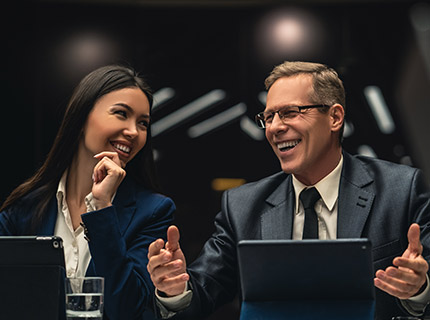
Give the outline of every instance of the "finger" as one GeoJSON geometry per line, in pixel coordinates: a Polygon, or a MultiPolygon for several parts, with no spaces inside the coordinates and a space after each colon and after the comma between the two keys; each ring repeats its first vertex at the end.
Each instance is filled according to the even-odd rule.
{"type": "Polygon", "coordinates": [[[407,299],[417,292],[416,286],[404,282],[395,278],[390,277],[386,272],[378,272],[375,278],[374,277],[374,282],[375,286],[384,291],[392,295],[401,299],[407,299]]]}
{"type": "Polygon", "coordinates": [[[162,248],[160,252],[158,255],[154,255],[149,258],[147,266],[147,269],[151,276],[154,274],[155,270],[159,268],[163,268],[167,263],[171,262],[173,256],[171,252],[167,250],[163,249],[162,248]]]}
{"type": "Polygon", "coordinates": [[[179,242],[180,236],[179,229],[175,226],[173,225],[169,227],[167,231],[167,238],[166,249],[167,249],[173,252],[179,249],[179,242]]]}
{"type": "Polygon", "coordinates": [[[184,291],[186,284],[187,281],[189,281],[189,276],[186,272],[177,276],[169,278],[164,279],[157,284],[159,285],[156,285],[157,289],[169,295],[176,295],[180,294],[184,291]]]}
{"type": "Polygon", "coordinates": [[[386,275],[391,278],[399,280],[412,285],[417,285],[422,284],[422,280],[419,274],[416,273],[407,268],[401,268],[403,269],[392,267],[388,267],[386,270],[386,275]]]}
{"type": "Polygon", "coordinates": [[[149,259],[153,256],[158,255],[160,254],[160,250],[164,247],[164,243],[163,239],[157,239],[150,244],[148,250],[148,259],[149,259]]]}
{"type": "Polygon", "coordinates": [[[414,259],[410,259],[402,257],[397,257],[393,260],[393,264],[401,269],[406,269],[410,271],[408,272],[411,272],[419,274],[425,274],[428,270],[428,264],[424,259],[422,256],[418,256],[418,257],[414,259]]]}
{"type": "Polygon", "coordinates": [[[117,163],[108,157],[103,157],[95,166],[93,171],[94,183],[98,183],[104,180],[105,177],[109,175],[112,176],[116,176],[120,178],[120,179],[124,178],[126,174],[125,170],[120,167],[117,163]]]}
{"type": "Polygon", "coordinates": [[[417,255],[421,255],[423,249],[420,240],[420,228],[418,224],[414,223],[412,223],[408,231],[408,238],[409,246],[408,248],[411,253],[415,253],[417,255]]]}
{"type": "Polygon", "coordinates": [[[106,157],[110,159],[118,165],[118,166],[123,167],[120,159],[118,153],[114,152],[104,151],[93,156],[97,159],[100,160],[106,157]]]}
{"type": "Polygon", "coordinates": [[[185,273],[185,268],[183,268],[183,263],[181,260],[177,259],[178,260],[171,261],[158,266],[151,271],[151,276],[155,281],[153,282],[157,282],[164,281],[164,279],[176,277],[181,274],[185,273]]]}

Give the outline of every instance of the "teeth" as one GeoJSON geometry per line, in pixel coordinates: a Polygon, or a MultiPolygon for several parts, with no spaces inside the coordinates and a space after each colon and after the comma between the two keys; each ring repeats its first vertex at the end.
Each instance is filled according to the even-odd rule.
{"type": "Polygon", "coordinates": [[[129,153],[131,149],[128,147],[124,145],[118,144],[114,144],[114,147],[126,153],[129,153]]]}
{"type": "Polygon", "coordinates": [[[288,141],[277,144],[279,145],[276,146],[280,149],[289,148],[295,147],[301,140],[296,140],[294,141],[288,141]]]}

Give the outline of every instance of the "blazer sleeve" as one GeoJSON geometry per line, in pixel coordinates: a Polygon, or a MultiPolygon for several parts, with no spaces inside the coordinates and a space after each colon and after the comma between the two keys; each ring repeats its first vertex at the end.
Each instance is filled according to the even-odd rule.
{"type": "MultiPolygon", "coordinates": [[[[86,227],[92,259],[87,276],[92,266],[95,274],[105,278],[105,303],[104,310],[110,320],[131,319],[140,319],[152,309],[154,287],[146,268],[148,261],[147,255],[149,244],[158,238],[165,238],[167,229],[171,222],[175,206],[169,198],[153,194],[133,209],[127,210],[135,210],[132,218],[127,227],[122,232],[121,221],[121,215],[126,213],[114,205],[103,209],[83,214],[82,219],[86,227]]],[[[153,317],[152,312],[149,318],[153,317]]]]}

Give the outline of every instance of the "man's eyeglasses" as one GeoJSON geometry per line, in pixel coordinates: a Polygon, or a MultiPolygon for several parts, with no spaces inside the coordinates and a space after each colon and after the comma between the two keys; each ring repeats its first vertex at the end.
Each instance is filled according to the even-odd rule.
{"type": "Polygon", "coordinates": [[[275,111],[262,112],[256,115],[255,119],[256,123],[259,128],[263,129],[271,125],[272,122],[276,113],[278,114],[280,119],[285,123],[296,118],[303,110],[315,108],[320,108],[331,107],[327,105],[308,105],[306,106],[287,106],[275,111]]]}

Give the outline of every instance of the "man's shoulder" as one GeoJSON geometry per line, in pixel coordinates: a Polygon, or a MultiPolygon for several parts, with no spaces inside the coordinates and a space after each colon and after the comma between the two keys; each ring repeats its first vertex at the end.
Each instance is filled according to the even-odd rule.
{"type": "Polygon", "coordinates": [[[364,179],[364,176],[369,176],[372,180],[385,181],[408,181],[414,177],[420,170],[414,167],[408,165],[396,163],[391,161],[359,155],[347,155],[344,157],[345,161],[345,168],[343,176],[351,177],[355,177],[359,179],[364,179]],[[360,177],[356,176],[360,175],[360,177]]]}
{"type": "Polygon", "coordinates": [[[413,172],[418,169],[409,165],[397,163],[390,161],[382,159],[367,156],[359,155],[354,155],[350,157],[354,160],[352,161],[357,161],[361,163],[365,167],[369,169],[375,169],[391,171],[398,172],[413,172]]]}

